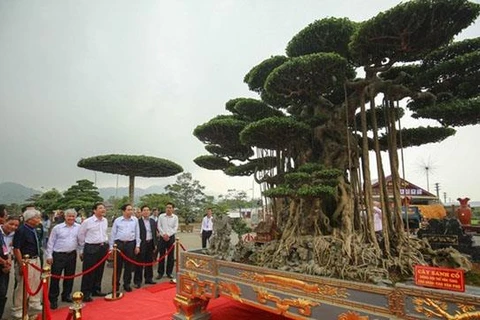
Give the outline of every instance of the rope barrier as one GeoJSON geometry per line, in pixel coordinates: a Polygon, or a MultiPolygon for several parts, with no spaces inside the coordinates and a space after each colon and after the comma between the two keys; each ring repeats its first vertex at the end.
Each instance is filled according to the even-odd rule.
{"type": "Polygon", "coordinates": [[[42,287],[42,282],[40,282],[38,288],[33,292],[30,287],[30,285],[28,279],[28,269],[26,265],[23,265],[22,268],[22,272],[26,289],[28,294],[31,296],[33,296],[37,295],[42,287]]]}
{"type": "MultiPolygon", "coordinates": [[[[105,261],[107,260],[109,256],[111,251],[109,251],[102,259],[93,266],[90,268],[82,272],[77,274],[71,275],[66,276],[62,275],[51,274],[51,277],[58,279],[73,279],[73,278],[81,276],[93,271],[95,269],[99,266],[105,261]]],[[[42,270],[41,268],[33,264],[28,264],[31,266],[36,270],[41,272],[42,270]]]]}
{"type": "Polygon", "coordinates": [[[40,272],[42,272],[42,269],[36,265],[32,264],[28,264],[31,266],[36,270],[40,272]]]}
{"type": "Polygon", "coordinates": [[[67,315],[66,320],[71,320],[73,316],[73,313],[71,312],[70,311],[67,315]]]}
{"type": "Polygon", "coordinates": [[[82,276],[86,274],[91,272],[98,267],[104,262],[107,260],[111,252],[110,250],[105,256],[94,265],[88,269],[77,274],[71,275],[61,275],[51,274],[51,277],[57,279],[73,279],[76,277],[82,276]]]}
{"type": "Polygon", "coordinates": [[[187,251],[187,249],[182,245],[184,244],[180,243],[179,244],[183,251],[187,251]]]}
{"type": "Polygon", "coordinates": [[[135,265],[146,267],[149,266],[153,266],[164,260],[173,249],[175,244],[172,244],[165,254],[156,260],[152,262],[148,263],[142,263],[132,259],[125,255],[121,250],[117,249],[123,259],[135,265]]]}

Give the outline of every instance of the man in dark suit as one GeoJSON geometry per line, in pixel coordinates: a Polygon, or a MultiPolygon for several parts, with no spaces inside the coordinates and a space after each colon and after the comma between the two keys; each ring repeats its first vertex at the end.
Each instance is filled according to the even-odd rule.
{"type": "MultiPolygon", "coordinates": [[[[154,219],[150,217],[150,209],[147,205],[141,206],[141,218],[138,219],[141,243],[140,248],[140,252],[137,256],[137,260],[142,263],[149,263],[153,262],[154,256],[154,251],[156,251],[157,236],[156,233],[157,232],[156,223],[154,219]]],[[[145,284],[156,284],[153,280],[153,266],[136,266],[135,268],[134,281],[135,287],[140,288],[142,283],[142,275],[145,279],[145,284]]]]}

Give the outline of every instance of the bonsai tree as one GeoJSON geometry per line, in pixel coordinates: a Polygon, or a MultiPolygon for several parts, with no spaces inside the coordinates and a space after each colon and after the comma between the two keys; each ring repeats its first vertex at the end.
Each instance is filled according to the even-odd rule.
{"type": "Polygon", "coordinates": [[[183,171],[182,167],[169,160],[148,156],[111,154],[109,155],[103,155],[82,159],[78,162],[77,166],[86,169],[108,173],[124,175],[129,177],[129,199],[132,204],[134,200],[134,181],[136,176],[145,177],[166,177],[175,175],[183,171]]]}
{"type": "Polygon", "coordinates": [[[203,168],[222,171],[229,175],[253,175],[258,182],[266,185],[264,195],[272,199],[274,219],[281,233],[280,238],[260,248],[240,249],[243,258],[263,266],[312,274],[362,280],[395,279],[399,276],[410,276],[414,264],[449,265],[469,268],[468,261],[451,250],[446,254],[432,251],[426,243],[411,238],[405,233],[401,216],[401,200],[398,149],[442,141],[456,132],[452,127],[478,123],[480,114],[479,83],[479,39],[453,42],[454,36],[474,22],[480,11],[480,5],[464,0],[415,0],[401,4],[366,21],[357,23],[345,18],[329,18],[314,22],[294,36],[287,46],[285,56],[270,57],[251,69],[244,78],[250,89],[258,93],[261,100],[237,98],[226,103],[227,115],[220,115],[194,129],[194,135],[205,144],[209,155],[198,156],[194,162],[203,168]],[[378,244],[373,224],[373,202],[369,152],[374,150],[380,187],[380,199],[383,209],[383,244],[378,244]],[[397,130],[405,108],[411,109],[415,118],[437,119],[439,126],[397,130]],[[381,151],[388,153],[393,184],[393,207],[389,206],[381,151]],[[359,78],[356,72],[361,69],[365,75],[359,78]],[[408,100],[405,107],[398,102],[408,100]]]}

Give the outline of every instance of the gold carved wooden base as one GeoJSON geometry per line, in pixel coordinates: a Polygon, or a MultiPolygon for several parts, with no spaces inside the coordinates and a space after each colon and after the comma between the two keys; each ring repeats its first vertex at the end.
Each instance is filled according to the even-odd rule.
{"type": "Polygon", "coordinates": [[[180,320],[203,320],[210,319],[210,313],[206,311],[207,306],[209,302],[209,299],[189,298],[179,294],[176,294],[174,301],[177,311],[173,316],[173,319],[180,320]]]}

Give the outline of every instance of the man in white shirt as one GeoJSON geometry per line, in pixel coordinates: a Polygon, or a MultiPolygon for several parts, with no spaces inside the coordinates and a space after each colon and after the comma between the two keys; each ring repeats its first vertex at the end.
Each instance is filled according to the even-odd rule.
{"type": "MultiPolygon", "coordinates": [[[[82,272],[94,266],[107,255],[109,248],[107,230],[108,224],[107,220],[104,216],[106,212],[105,206],[101,203],[96,203],[93,207],[93,215],[85,220],[81,225],[78,235],[78,241],[80,248],[80,257],[83,261],[82,272]]],[[[101,291],[101,286],[105,263],[104,261],[94,270],[82,276],[81,290],[84,295],[84,302],[88,302],[93,301],[92,296],[105,296],[106,294],[101,291]]]]}
{"type": "MultiPolygon", "coordinates": [[[[166,213],[163,213],[159,216],[157,224],[157,229],[159,233],[159,241],[158,246],[159,256],[162,257],[166,253],[168,249],[174,245],[175,241],[175,235],[177,231],[178,227],[178,217],[174,213],[174,204],[170,202],[166,206],[166,213]]],[[[174,263],[174,247],[172,249],[166,258],[161,260],[158,265],[158,272],[157,279],[161,279],[166,271],[167,278],[173,279],[173,275],[172,275],[174,263]],[[165,269],[165,260],[167,260],[166,270],[165,269]]]]}
{"type": "Polygon", "coordinates": [[[382,222],[382,212],[380,202],[374,200],[373,205],[373,217],[374,229],[377,239],[378,242],[381,247],[383,247],[383,235],[382,231],[383,227],[382,222]]]}
{"type": "MultiPolygon", "coordinates": [[[[81,226],[75,222],[77,214],[76,209],[67,209],[64,214],[65,221],[56,225],[51,232],[48,240],[46,254],[46,262],[51,265],[51,275],[61,275],[70,276],[75,273],[77,256],[78,243],[77,236],[81,226]]],[[[59,293],[59,278],[51,277],[49,292],[50,309],[58,309],[58,304],[57,300],[59,293]]],[[[71,296],[73,285],[73,279],[63,279],[62,302],[72,302],[71,296]]]]}
{"type": "Polygon", "coordinates": [[[213,223],[212,210],[211,208],[207,208],[207,213],[202,220],[201,229],[202,244],[202,248],[206,248],[207,244],[207,240],[211,237],[213,230],[213,223]]]}

